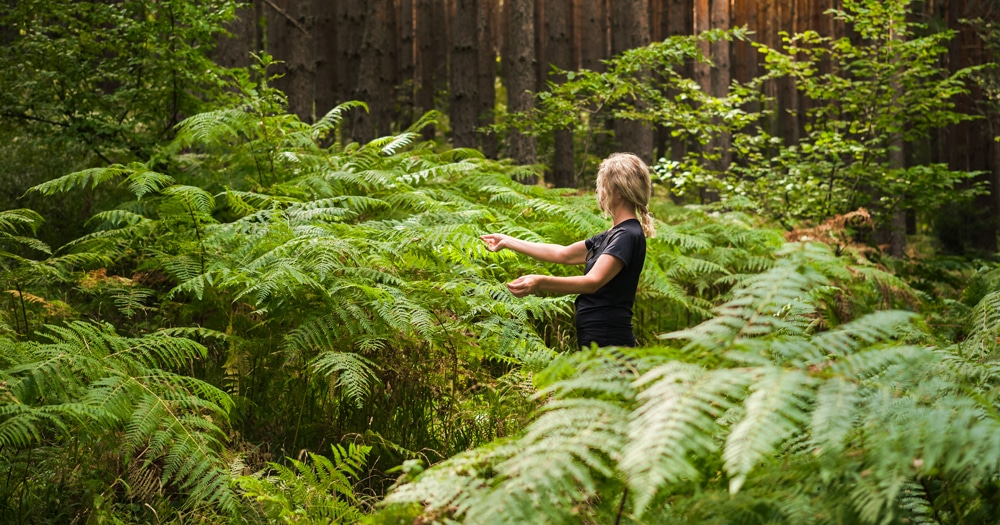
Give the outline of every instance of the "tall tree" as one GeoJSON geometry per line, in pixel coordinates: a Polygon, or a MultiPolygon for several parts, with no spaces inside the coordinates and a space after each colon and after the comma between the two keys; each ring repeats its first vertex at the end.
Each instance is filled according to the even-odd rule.
{"type": "Polygon", "coordinates": [[[213,60],[218,64],[224,67],[249,67],[252,63],[252,53],[261,51],[261,37],[259,28],[257,12],[259,8],[254,0],[248,0],[237,3],[235,11],[235,17],[224,25],[228,34],[220,35],[217,45],[212,55],[213,60]]]}
{"type": "Polygon", "coordinates": [[[476,148],[477,144],[475,131],[476,127],[476,115],[478,107],[478,49],[477,26],[478,4],[477,0],[455,0],[454,25],[453,23],[450,77],[450,102],[449,109],[453,146],[458,147],[476,148]]]}
{"type": "MultiPolygon", "coordinates": [[[[795,144],[799,141],[799,97],[794,78],[787,77],[778,80],[778,96],[777,105],[779,110],[778,117],[779,135],[795,144]]],[[[779,0],[777,4],[779,14],[780,26],[785,31],[794,31],[796,0],[779,0]]],[[[774,44],[779,45],[780,39],[774,44]]]]}
{"type": "Polygon", "coordinates": [[[579,51],[579,67],[599,72],[604,70],[604,65],[601,60],[608,58],[606,37],[607,31],[606,23],[608,19],[605,9],[605,3],[601,0],[576,0],[577,5],[574,11],[577,17],[576,45],[579,51]]]}
{"type": "Polygon", "coordinates": [[[352,137],[359,142],[367,142],[382,134],[388,134],[394,102],[392,98],[392,78],[387,75],[395,66],[392,45],[394,41],[394,12],[392,0],[370,0],[367,4],[365,29],[360,54],[360,68],[355,98],[369,104],[369,112],[358,111],[354,112],[352,137]]]}
{"type": "MultiPolygon", "coordinates": [[[[711,45],[711,52],[714,65],[711,71],[712,95],[720,98],[728,96],[731,79],[731,55],[730,42],[724,38],[711,45]]],[[[713,29],[730,29],[730,0],[713,0],[711,8],[711,25],[713,29]]],[[[717,167],[719,171],[727,170],[730,162],[730,137],[728,133],[724,133],[716,137],[715,145],[721,155],[717,167]]]]}
{"type": "Polygon", "coordinates": [[[334,0],[313,0],[312,8],[315,16],[313,27],[314,38],[313,38],[315,62],[315,109],[317,117],[321,117],[343,100],[339,100],[335,88],[337,81],[337,61],[338,57],[337,40],[334,36],[337,32],[337,10],[338,2],[334,0]]]}
{"type": "MultiPolygon", "coordinates": [[[[496,101],[496,93],[495,82],[497,73],[498,33],[498,4],[490,0],[482,0],[478,1],[477,28],[478,42],[477,89],[479,94],[477,108],[477,122],[480,127],[485,127],[494,123],[494,113],[496,101]]],[[[497,158],[497,142],[495,134],[483,132],[479,134],[482,152],[489,158],[497,158]]]]}
{"type": "MultiPolygon", "coordinates": [[[[618,0],[612,2],[611,21],[611,51],[614,56],[630,49],[644,46],[650,43],[650,31],[647,16],[647,0],[618,0]]],[[[616,141],[620,148],[630,150],[649,164],[653,161],[653,131],[639,121],[621,120],[615,123],[616,141]]],[[[642,100],[636,100],[637,110],[642,112],[642,100]]]]}
{"type": "MultiPolygon", "coordinates": [[[[572,37],[572,23],[573,17],[571,0],[545,0],[546,8],[544,21],[546,38],[547,58],[551,65],[564,70],[569,70],[573,68],[572,37]]],[[[575,187],[576,183],[574,171],[573,132],[567,129],[554,131],[554,150],[552,171],[553,177],[551,182],[557,187],[575,187]]],[[[563,82],[565,78],[564,74],[550,79],[555,82],[563,82]]]]}
{"type": "MultiPolygon", "coordinates": [[[[335,37],[338,57],[335,91],[337,101],[344,101],[354,99],[360,67],[360,56],[361,42],[364,36],[365,18],[366,12],[364,0],[338,0],[336,7],[337,16],[335,37]]],[[[346,135],[350,137],[350,125],[343,130],[346,135]]]]}
{"type": "MultiPolygon", "coordinates": [[[[503,76],[507,89],[508,100],[507,107],[510,112],[527,112],[533,107],[533,97],[532,90],[536,87],[535,68],[534,0],[508,0],[504,2],[505,20],[507,32],[504,39],[503,68],[503,76]]],[[[511,157],[520,164],[532,164],[537,162],[536,144],[534,138],[512,129],[508,138],[509,152],[511,157]]]]}
{"type": "Polygon", "coordinates": [[[311,2],[291,0],[263,0],[267,31],[266,40],[266,50],[281,62],[275,68],[273,72],[281,75],[273,85],[287,94],[289,111],[297,115],[304,121],[312,122],[316,83],[314,52],[312,38],[312,23],[311,2]]]}
{"type": "Polygon", "coordinates": [[[399,53],[399,65],[397,91],[400,110],[399,120],[404,123],[404,128],[413,120],[415,65],[415,36],[414,27],[415,17],[413,0],[397,0],[397,17],[399,24],[399,41],[398,45],[399,53]]]}
{"type": "MultiPolygon", "coordinates": [[[[661,0],[666,2],[664,20],[665,25],[664,36],[676,36],[689,35],[694,32],[693,21],[694,6],[692,0],[661,0]]],[[[669,139],[665,138],[661,144],[666,144],[668,139],[670,146],[670,158],[675,161],[681,161],[687,153],[687,141],[673,135],[670,130],[663,130],[662,134],[669,135],[669,139]]],[[[683,76],[692,76],[692,64],[685,64],[682,71],[683,76]]]]}
{"type": "MultiPolygon", "coordinates": [[[[415,0],[415,22],[416,26],[415,35],[416,41],[415,46],[416,50],[415,111],[419,115],[435,109],[435,79],[436,63],[440,58],[436,55],[437,45],[436,40],[443,38],[434,15],[438,12],[433,7],[434,2],[442,0],[415,0]]],[[[429,139],[433,138],[435,131],[433,126],[428,126],[422,131],[425,138],[429,139]]]]}

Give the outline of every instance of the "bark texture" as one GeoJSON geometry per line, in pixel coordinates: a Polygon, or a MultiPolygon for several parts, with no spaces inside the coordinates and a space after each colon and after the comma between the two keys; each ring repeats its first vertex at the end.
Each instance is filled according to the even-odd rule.
{"type": "Polygon", "coordinates": [[[468,147],[473,148],[477,146],[475,131],[478,102],[478,75],[477,0],[455,0],[454,24],[450,74],[450,105],[449,109],[452,137],[452,144],[456,147],[468,147]]]}
{"type": "MultiPolygon", "coordinates": [[[[563,70],[573,69],[572,43],[572,0],[546,0],[545,30],[547,47],[547,56],[551,65],[563,70]]],[[[572,130],[555,130],[554,139],[554,149],[552,167],[552,184],[556,187],[576,187],[574,168],[573,136],[572,130]]],[[[553,82],[561,83],[565,81],[565,74],[549,78],[553,82]]]]}
{"type": "MultiPolygon", "coordinates": [[[[535,37],[534,24],[534,0],[506,0],[504,5],[507,29],[503,61],[504,80],[507,87],[507,104],[509,113],[529,111],[533,106],[533,90],[536,85],[535,70],[536,72],[534,41],[535,37]]],[[[518,164],[534,164],[537,160],[536,146],[534,138],[514,130],[508,135],[509,154],[518,164]]]]}
{"type": "MultiPolygon", "coordinates": [[[[613,9],[611,13],[611,33],[612,55],[618,54],[626,50],[644,46],[650,43],[650,33],[648,21],[647,4],[645,0],[617,0],[612,3],[613,9]]],[[[632,120],[620,120],[615,122],[615,131],[616,141],[620,150],[632,152],[648,163],[653,163],[653,129],[638,121],[632,120]]],[[[641,112],[644,106],[641,100],[635,101],[637,111],[641,112]]]]}

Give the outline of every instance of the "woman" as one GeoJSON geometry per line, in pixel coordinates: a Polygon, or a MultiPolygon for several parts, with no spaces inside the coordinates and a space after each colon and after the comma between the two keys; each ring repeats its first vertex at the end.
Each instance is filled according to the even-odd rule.
{"type": "Polygon", "coordinates": [[[655,235],[652,215],[648,208],[651,191],[651,182],[648,169],[641,159],[632,154],[618,153],[610,156],[600,164],[597,179],[597,201],[602,211],[612,216],[613,228],[585,240],[566,246],[525,241],[502,234],[490,234],[481,236],[490,251],[495,252],[506,248],[546,262],[574,265],[585,264],[584,275],[568,277],[541,275],[524,275],[506,285],[517,298],[538,292],[554,292],[560,294],[579,294],[575,302],[577,335],[580,346],[589,347],[593,342],[600,346],[637,346],[632,325],[632,310],[639,278],[645,260],[646,238],[655,235]]]}

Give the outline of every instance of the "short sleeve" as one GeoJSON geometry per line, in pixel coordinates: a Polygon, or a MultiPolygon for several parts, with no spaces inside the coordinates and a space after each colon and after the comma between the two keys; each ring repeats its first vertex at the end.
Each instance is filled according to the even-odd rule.
{"type": "Polygon", "coordinates": [[[610,232],[610,237],[603,253],[611,255],[618,259],[627,267],[634,256],[635,250],[635,244],[632,237],[626,229],[615,229],[610,232]]]}

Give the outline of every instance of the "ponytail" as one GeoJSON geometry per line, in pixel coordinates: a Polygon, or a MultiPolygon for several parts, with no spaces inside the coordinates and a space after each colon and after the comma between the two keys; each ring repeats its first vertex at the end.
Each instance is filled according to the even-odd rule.
{"type": "Polygon", "coordinates": [[[643,231],[646,237],[649,238],[655,237],[656,233],[655,229],[654,218],[647,206],[643,205],[644,206],[639,206],[637,210],[643,231]]]}

